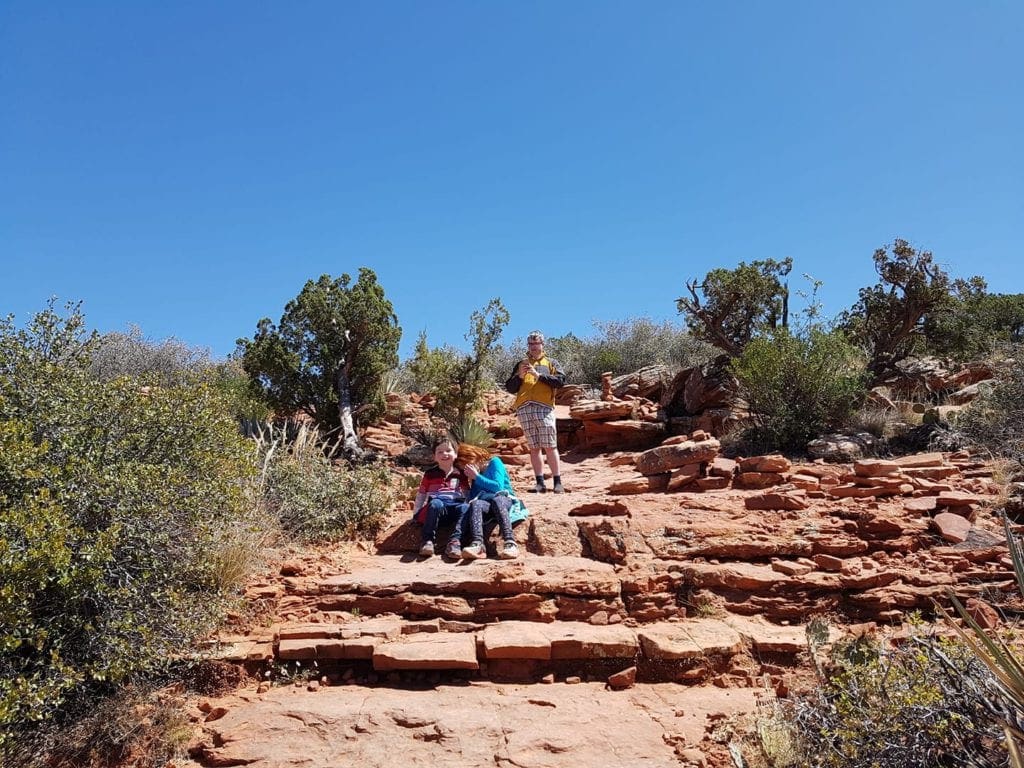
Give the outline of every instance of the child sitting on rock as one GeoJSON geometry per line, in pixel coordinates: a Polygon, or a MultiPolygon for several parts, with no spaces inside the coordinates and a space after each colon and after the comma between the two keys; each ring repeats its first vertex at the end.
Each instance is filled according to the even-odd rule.
{"type": "Polygon", "coordinates": [[[516,497],[504,463],[496,456],[492,456],[488,450],[478,446],[463,443],[459,445],[457,462],[471,481],[469,508],[459,530],[470,530],[471,544],[461,550],[462,559],[474,559],[486,557],[484,542],[484,524],[497,524],[503,543],[498,555],[502,559],[516,559],[519,553],[511,525],[526,517],[526,509],[516,497]]]}
{"type": "Polygon", "coordinates": [[[449,438],[443,438],[435,444],[433,449],[435,464],[424,471],[415,500],[413,521],[422,525],[420,556],[429,558],[435,554],[435,537],[439,526],[454,525],[445,554],[458,559],[462,552],[461,540],[463,519],[468,516],[469,505],[465,502],[469,491],[469,481],[461,469],[455,465],[457,454],[454,441],[449,438]]]}

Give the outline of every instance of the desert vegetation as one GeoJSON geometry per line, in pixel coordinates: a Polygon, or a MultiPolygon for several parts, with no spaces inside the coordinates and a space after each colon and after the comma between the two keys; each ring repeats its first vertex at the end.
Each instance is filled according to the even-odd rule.
{"type": "Polygon", "coordinates": [[[241,414],[255,420],[267,411],[233,361],[215,363],[175,342],[147,342],[137,334],[113,339],[90,332],[77,304],[60,310],[52,303],[21,328],[10,317],[0,322],[0,690],[0,761],[5,765],[41,765],[63,760],[79,765],[125,762],[143,744],[145,755],[162,755],[183,728],[165,694],[153,694],[154,685],[191,676],[194,643],[215,628],[238,602],[245,579],[253,572],[265,547],[279,541],[326,542],[373,532],[389,504],[389,487],[381,466],[336,466],[330,458],[341,446],[302,426],[285,434],[264,421],[254,440],[243,437],[241,414]],[[153,727],[139,728],[128,722],[142,710],[153,727]],[[118,702],[128,695],[139,708],[127,710],[118,702]]]}
{"type": "MultiPolygon", "coordinates": [[[[522,343],[500,341],[511,316],[498,297],[470,315],[469,352],[431,347],[421,335],[412,358],[398,364],[399,319],[372,271],[364,267],[355,279],[325,275],[306,283],[276,324],[264,317],[230,360],[219,361],[176,340],[148,341],[138,329],[102,336],[90,331],[78,305],[50,306],[20,326],[10,317],[0,322],[0,757],[4,765],[42,765],[111,721],[86,715],[128,691],[145,700],[155,683],[183,675],[195,643],[223,620],[266,546],[289,539],[312,545],[374,535],[395,498],[389,469],[360,444],[359,431],[382,415],[389,390],[432,395],[441,428],[464,429],[487,388],[500,385],[521,353],[522,343]]],[[[760,260],[686,281],[679,325],[642,318],[595,323],[592,336],[548,338],[548,353],[562,362],[572,382],[597,387],[603,373],[622,374],[658,364],[672,370],[701,366],[724,354],[747,412],[745,443],[758,449],[800,452],[811,437],[865,422],[869,389],[913,355],[931,354],[959,364],[981,356],[998,365],[999,375],[950,425],[974,445],[1013,463],[1009,480],[1020,482],[1024,451],[1022,332],[1024,297],[989,294],[982,278],[952,280],[926,252],[899,240],[873,254],[879,283],[861,290],[853,307],[831,322],[812,301],[800,312],[790,307],[790,261],[760,260]]],[[[821,691],[789,711],[789,735],[808,765],[948,765],[952,754],[969,753],[980,764],[997,765],[1010,705],[993,706],[991,670],[967,644],[921,636],[895,650],[862,643],[840,649],[822,668],[821,691]]],[[[161,708],[166,734],[182,724],[161,708]]],[[[111,762],[111,755],[91,755],[79,764],[111,762]]]]}

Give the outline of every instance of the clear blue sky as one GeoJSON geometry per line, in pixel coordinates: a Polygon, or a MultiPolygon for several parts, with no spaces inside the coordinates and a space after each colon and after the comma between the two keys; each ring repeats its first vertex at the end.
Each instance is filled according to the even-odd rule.
{"type": "Polygon", "coordinates": [[[1024,293],[1024,4],[1018,0],[881,2],[661,2],[421,0],[417,2],[88,2],[5,0],[0,5],[0,312],[25,320],[52,296],[83,301],[86,318],[99,331],[123,330],[133,322],[152,340],[173,336],[223,356],[266,315],[276,320],[307,279],[373,267],[400,317],[403,359],[423,329],[431,345],[463,345],[469,314],[499,295],[512,315],[505,342],[538,327],[550,335],[592,333],[592,323],[642,316],[679,321],[674,304],[688,279],[744,261],[793,256],[795,289],[806,272],[825,283],[820,296],[829,315],[852,305],[858,288],[876,282],[870,255],[899,236],[928,251],[954,276],[983,275],[994,293],[1024,293]]]}

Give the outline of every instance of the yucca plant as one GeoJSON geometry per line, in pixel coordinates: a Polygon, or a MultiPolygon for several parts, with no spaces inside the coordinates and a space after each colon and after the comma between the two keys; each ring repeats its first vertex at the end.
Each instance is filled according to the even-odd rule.
{"type": "MultiPolygon", "coordinates": [[[[1015,768],[1024,768],[1024,757],[1021,746],[1024,742],[1024,665],[1005,639],[981,627],[951,590],[947,588],[947,594],[955,610],[967,628],[954,622],[951,614],[939,605],[938,610],[945,616],[963,641],[994,675],[998,695],[1005,707],[1002,724],[1011,765],[1015,768]]],[[[1008,518],[1003,514],[1002,519],[1019,591],[1024,597],[1024,550],[1019,539],[1013,535],[1008,518]]]]}
{"type": "Polygon", "coordinates": [[[405,433],[410,437],[418,444],[431,449],[443,438],[450,438],[457,442],[457,438],[445,427],[432,423],[424,427],[412,427],[405,433]]]}
{"type": "Polygon", "coordinates": [[[459,442],[485,448],[489,448],[493,443],[493,438],[486,426],[479,421],[471,417],[466,417],[451,427],[451,434],[453,438],[459,442]]]}

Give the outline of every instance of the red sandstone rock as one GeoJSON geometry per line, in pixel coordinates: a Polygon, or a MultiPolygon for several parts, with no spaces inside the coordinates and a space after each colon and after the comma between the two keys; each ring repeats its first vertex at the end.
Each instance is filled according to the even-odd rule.
{"type": "Polygon", "coordinates": [[[613,689],[619,690],[634,687],[636,680],[637,670],[637,666],[631,666],[608,677],[608,686],[613,689]]]}
{"type": "Polygon", "coordinates": [[[773,473],[782,473],[791,470],[791,462],[783,456],[778,454],[772,454],[770,455],[757,456],[743,459],[738,462],[740,472],[773,473]]]}
{"type": "Polygon", "coordinates": [[[637,458],[636,467],[641,474],[652,475],[663,473],[688,464],[701,463],[713,460],[717,454],[721,444],[715,439],[709,439],[700,442],[690,441],[673,445],[664,445],[644,452],[637,458]]]}
{"type": "Polygon", "coordinates": [[[932,519],[932,523],[937,530],[942,538],[953,543],[960,543],[966,540],[972,525],[970,521],[959,515],[947,512],[941,512],[932,519]]]}
{"type": "Polygon", "coordinates": [[[770,492],[746,497],[744,503],[747,509],[776,510],[796,510],[808,508],[808,501],[803,490],[792,490],[787,492],[770,492]]]}

